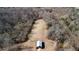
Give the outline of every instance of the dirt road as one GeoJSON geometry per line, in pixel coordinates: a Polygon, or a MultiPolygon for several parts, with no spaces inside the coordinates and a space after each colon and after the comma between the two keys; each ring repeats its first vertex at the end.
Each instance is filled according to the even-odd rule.
{"type": "Polygon", "coordinates": [[[45,51],[49,51],[56,50],[57,46],[57,42],[53,41],[49,39],[48,38],[47,30],[48,32],[47,27],[48,29],[46,22],[42,19],[38,19],[40,20],[35,21],[35,23],[32,29],[31,34],[29,34],[29,39],[28,44],[29,42],[32,46],[33,44],[33,50],[36,51],[36,47],[35,44],[37,40],[41,40],[45,42],[45,48],[44,49],[40,49],[38,50],[45,51]]]}

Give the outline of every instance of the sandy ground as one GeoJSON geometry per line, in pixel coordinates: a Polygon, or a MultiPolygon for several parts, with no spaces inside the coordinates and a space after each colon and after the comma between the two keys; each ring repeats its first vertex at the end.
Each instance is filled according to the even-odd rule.
{"type": "MultiPolygon", "coordinates": [[[[40,19],[36,21],[31,32],[31,34],[29,34],[29,39],[27,43],[30,44],[28,45],[33,47],[33,49],[31,50],[37,51],[51,51],[56,50],[57,46],[57,42],[53,41],[49,39],[48,40],[47,30],[47,26],[46,22],[42,19],[40,19]],[[39,49],[37,50],[35,44],[37,40],[41,40],[45,42],[45,48],[43,49],[39,49]]],[[[26,44],[23,45],[28,46],[26,44]]]]}

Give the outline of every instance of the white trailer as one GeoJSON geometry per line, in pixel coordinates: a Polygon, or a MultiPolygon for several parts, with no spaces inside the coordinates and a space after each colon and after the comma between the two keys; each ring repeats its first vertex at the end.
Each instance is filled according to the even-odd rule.
{"type": "Polygon", "coordinates": [[[40,40],[39,39],[36,43],[36,49],[40,49],[39,48],[43,49],[44,47],[44,42],[40,40]]]}

